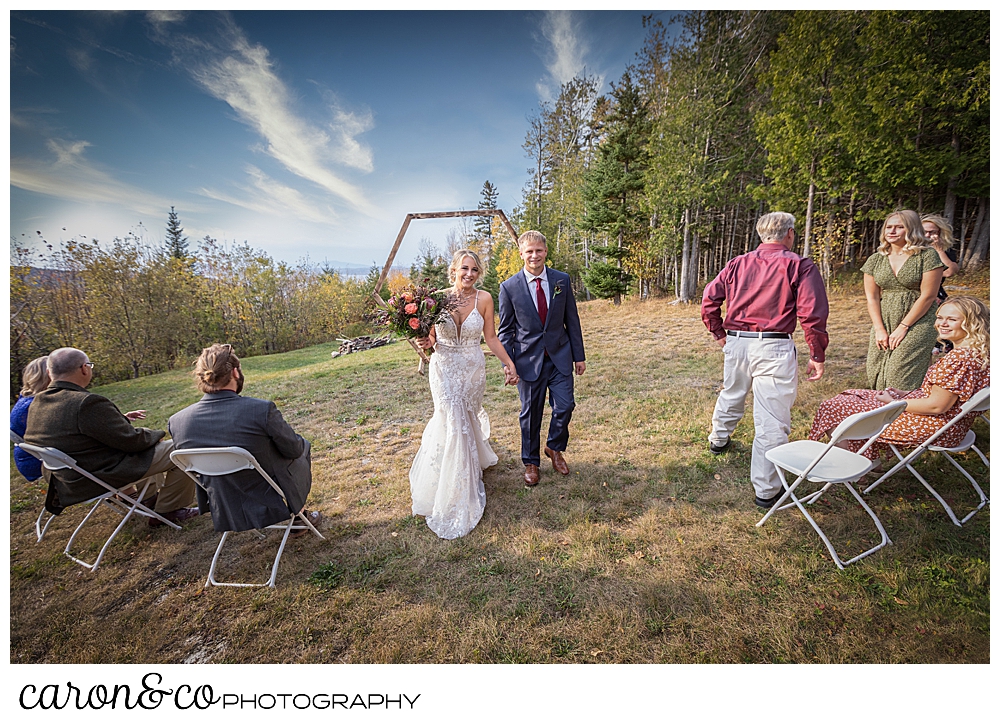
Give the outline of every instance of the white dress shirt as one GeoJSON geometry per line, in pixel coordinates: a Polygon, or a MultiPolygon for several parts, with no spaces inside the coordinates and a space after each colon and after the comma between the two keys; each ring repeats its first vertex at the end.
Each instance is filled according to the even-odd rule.
{"type": "Polygon", "coordinates": [[[529,272],[526,267],[523,270],[524,275],[528,282],[528,286],[531,298],[537,312],[538,309],[536,277],[541,279],[541,286],[546,299],[547,309],[551,308],[551,297],[548,279],[547,278],[547,267],[543,268],[542,273],[537,277],[529,272]]]}

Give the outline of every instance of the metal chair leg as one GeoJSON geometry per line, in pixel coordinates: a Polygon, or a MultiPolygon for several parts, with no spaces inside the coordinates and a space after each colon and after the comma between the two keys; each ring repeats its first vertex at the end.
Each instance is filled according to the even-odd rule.
{"type": "MultiPolygon", "coordinates": [[[[964,517],[960,521],[959,525],[964,524],[989,503],[989,500],[980,486],[974,478],[956,461],[952,457],[947,451],[940,451],[949,461],[972,485],[980,499],[980,504],[964,517]]],[[[979,452],[977,448],[976,452],[979,452]]]]}
{"type": "Polygon", "coordinates": [[[41,542],[49,527],[49,526],[56,516],[50,514],[48,519],[43,526],[41,524],[46,512],[44,505],[36,521],[35,527],[37,540],[36,542],[41,542]]]}
{"type": "Polygon", "coordinates": [[[873,521],[881,537],[881,543],[846,561],[842,561],[831,541],[808,511],[804,505],[814,503],[824,493],[836,483],[827,483],[820,489],[800,499],[794,494],[794,490],[805,478],[799,477],[792,486],[788,486],[784,479],[784,471],[778,466],[786,492],[757,524],[759,528],[774,512],[794,506],[801,512],[819,536],[825,545],[838,569],[842,570],[847,566],[873,553],[891,543],[883,525],[874,512],[863,499],[853,485],[853,481],[843,482],[873,521]],[[792,502],[778,506],[787,498],[791,498],[792,502]]]}

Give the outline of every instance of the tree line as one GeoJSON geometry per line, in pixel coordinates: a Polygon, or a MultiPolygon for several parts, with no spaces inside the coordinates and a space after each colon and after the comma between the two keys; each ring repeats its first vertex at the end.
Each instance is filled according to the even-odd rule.
{"type": "Polygon", "coordinates": [[[191,365],[203,347],[219,340],[233,344],[242,356],[283,352],[367,331],[368,299],[378,271],[361,280],[343,276],[333,269],[283,263],[244,243],[226,247],[206,235],[191,252],[173,208],[168,220],[166,243],[153,245],[139,234],[129,234],[106,245],[98,241],[71,240],[56,247],[46,243],[47,252],[36,252],[13,242],[11,246],[10,285],[10,330],[11,400],[16,397],[25,363],[58,347],[71,346],[86,350],[94,362],[97,382],[109,382],[191,365]]]}
{"type": "Polygon", "coordinates": [[[880,224],[894,208],[940,213],[953,225],[961,267],[972,270],[985,264],[989,251],[989,13],[977,11],[691,11],[668,23],[647,17],[645,45],[606,97],[599,94],[599,79],[585,73],[564,84],[554,102],[543,102],[530,118],[524,148],[531,162],[515,224],[539,229],[549,238],[553,263],[573,275],[577,288],[603,298],[673,293],[682,302],[697,300],[697,287],[713,277],[730,258],[756,247],[755,220],[767,210],[787,210],[799,218],[799,252],[816,260],[828,284],[840,270],[856,269],[878,245],[880,224]]]}

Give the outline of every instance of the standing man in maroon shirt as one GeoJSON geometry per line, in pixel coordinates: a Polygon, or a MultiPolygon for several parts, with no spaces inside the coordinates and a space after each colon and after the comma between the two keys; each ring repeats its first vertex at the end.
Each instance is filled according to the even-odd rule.
{"type": "Polygon", "coordinates": [[[715,407],[709,439],[710,451],[719,455],[728,448],[732,433],[744,413],[745,397],[753,389],[755,436],[752,448],[751,477],[758,507],[770,508],[783,491],[781,478],[774,465],[765,458],[766,451],[788,442],[791,419],[790,411],[797,393],[797,352],[791,336],[799,319],[811,354],[806,371],[811,382],[822,378],[828,339],[826,325],[829,309],[822,277],[812,260],[793,254],[795,217],[788,213],[772,212],[760,217],[755,228],[762,242],[756,250],[731,260],[705,289],[702,302],[702,319],[725,353],[724,383],[715,407]],[[722,320],[721,305],[726,301],[726,319],[722,320]]]}

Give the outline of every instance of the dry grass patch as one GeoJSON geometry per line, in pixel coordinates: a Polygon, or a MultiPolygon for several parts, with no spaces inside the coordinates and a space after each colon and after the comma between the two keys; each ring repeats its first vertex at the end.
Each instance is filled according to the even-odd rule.
{"type": "MultiPolygon", "coordinates": [[[[517,391],[504,387],[496,359],[488,358],[487,408],[499,464],[485,473],[487,508],[481,524],[463,540],[441,541],[410,510],[408,469],[433,406],[425,378],[416,376],[413,352],[401,344],[331,360],[332,344],[246,361],[247,394],[276,400],[288,420],[313,443],[314,485],[309,504],[323,510],[325,543],[304,537],[288,544],[275,590],[201,589],[218,539],[206,517],[192,520],[181,533],[129,523],[93,576],[61,555],[66,540],[83,513],[72,509],[56,520],[44,542],[36,545],[32,525],[44,495],[11,471],[11,662],[19,662],[836,662],[985,662],[989,660],[989,507],[959,530],[916,482],[902,475],[870,496],[895,543],[842,573],[835,569],[819,539],[798,513],[784,512],[760,530],[748,474],[753,427],[749,414],[736,430],[731,453],[716,458],[707,452],[706,435],[722,372],[722,356],[701,324],[698,309],[655,300],[613,306],[602,301],[580,304],[588,351],[588,372],[578,379],[566,478],[543,466],[540,486],[527,491],[520,482],[517,391]]],[[[793,417],[793,439],[805,436],[819,400],[862,382],[868,327],[860,293],[850,291],[833,297],[828,377],[816,384],[802,381],[793,417]]],[[[122,409],[147,408],[150,427],[164,427],[170,414],[199,398],[188,376],[179,371],[102,388],[122,409]]],[[[862,550],[871,538],[869,519],[841,493],[817,505],[817,518],[843,551],[862,550]]],[[[263,543],[244,533],[219,575],[265,578],[277,545],[276,533],[263,543]]],[[[972,499],[943,463],[928,459],[920,464],[960,506],[972,499]]],[[[989,427],[978,421],[975,430],[988,451],[989,427]]],[[[110,517],[97,525],[87,540],[109,531],[110,517]]],[[[985,480],[984,468],[972,459],[968,468],[985,480]]]]}

